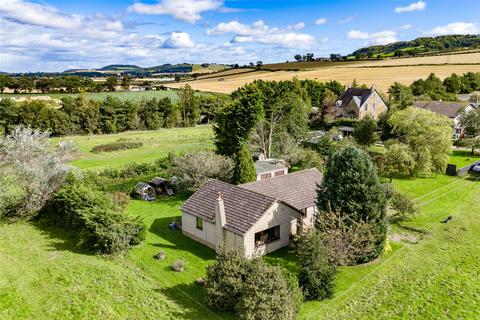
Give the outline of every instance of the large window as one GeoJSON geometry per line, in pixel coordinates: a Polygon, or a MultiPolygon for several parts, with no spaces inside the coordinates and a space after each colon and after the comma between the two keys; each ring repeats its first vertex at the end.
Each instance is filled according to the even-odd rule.
{"type": "Polygon", "coordinates": [[[280,239],[280,226],[276,226],[271,228],[255,233],[255,245],[257,246],[269,243],[270,242],[280,239]]]}
{"type": "Polygon", "coordinates": [[[198,217],[196,217],[196,228],[200,230],[203,230],[203,219],[202,219],[198,217]]]}

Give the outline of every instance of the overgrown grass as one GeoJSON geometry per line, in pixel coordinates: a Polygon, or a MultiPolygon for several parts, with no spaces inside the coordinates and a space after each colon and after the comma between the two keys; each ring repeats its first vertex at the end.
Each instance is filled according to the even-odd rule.
{"type": "Polygon", "coordinates": [[[149,162],[165,156],[170,152],[180,153],[185,151],[213,149],[213,133],[211,127],[206,125],[189,128],[182,128],[162,129],[155,131],[135,131],[106,135],[76,136],[53,138],[51,139],[52,143],[57,143],[64,140],[72,140],[78,146],[78,157],[72,164],[83,169],[99,169],[107,167],[115,167],[123,165],[130,162],[149,162]],[[95,153],[91,152],[92,148],[98,145],[110,144],[120,139],[126,139],[143,143],[142,147],[134,149],[124,150],[105,153],[95,153]]]}

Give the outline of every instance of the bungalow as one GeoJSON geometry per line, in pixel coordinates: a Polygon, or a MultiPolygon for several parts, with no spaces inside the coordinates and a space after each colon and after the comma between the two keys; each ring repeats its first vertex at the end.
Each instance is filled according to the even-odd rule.
{"type": "Polygon", "coordinates": [[[463,129],[460,125],[460,116],[463,111],[469,112],[469,111],[477,109],[478,107],[475,103],[461,102],[453,102],[433,101],[430,102],[414,102],[413,107],[421,109],[425,109],[448,117],[453,121],[453,139],[459,139],[462,135],[463,129]]]}
{"type": "Polygon", "coordinates": [[[313,227],[316,210],[315,205],[317,184],[322,180],[322,174],[316,169],[309,169],[286,175],[236,186],[231,184],[211,179],[195,193],[181,206],[182,216],[182,230],[185,235],[216,250],[223,244],[228,247],[240,250],[249,258],[260,256],[289,245],[290,237],[300,231],[313,227]]]}
{"type": "Polygon", "coordinates": [[[368,115],[375,119],[377,119],[380,114],[388,110],[384,101],[376,89],[372,86],[371,88],[348,88],[338,99],[335,104],[335,116],[339,118],[344,118],[361,119],[368,115]]]}

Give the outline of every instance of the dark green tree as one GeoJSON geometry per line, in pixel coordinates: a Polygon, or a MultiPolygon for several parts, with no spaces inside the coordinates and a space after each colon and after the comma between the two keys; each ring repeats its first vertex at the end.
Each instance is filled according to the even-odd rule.
{"type": "Polygon", "coordinates": [[[373,118],[367,115],[358,122],[353,133],[353,135],[358,144],[365,146],[370,146],[375,142],[376,138],[377,123],[373,118]]]}
{"type": "Polygon", "coordinates": [[[247,183],[249,182],[256,181],[256,172],[253,160],[253,157],[251,152],[247,145],[244,145],[235,157],[234,161],[235,163],[233,178],[234,183],[239,184],[247,183]]]}
{"type": "Polygon", "coordinates": [[[411,90],[410,87],[401,84],[397,82],[395,82],[388,90],[389,97],[391,101],[395,104],[397,108],[402,110],[413,104],[413,95],[411,90]]]}
{"type": "Polygon", "coordinates": [[[195,92],[191,87],[187,84],[178,92],[179,100],[179,107],[182,115],[184,127],[188,127],[195,126],[198,122],[200,115],[199,100],[197,96],[196,97],[195,92]]]}
{"type": "Polygon", "coordinates": [[[320,215],[324,212],[331,212],[346,215],[354,221],[361,221],[369,223],[371,226],[375,244],[375,250],[361,259],[361,261],[368,261],[378,256],[382,252],[386,236],[387,227],[386,214],[386,198],[384,190],[379,180],[376,169],[374,165],[366,153],[354,147],[349,146],[333,154],[327,162],[324,178],[317,192],[317,205],[320,215]]]}
{"type": "Polygon", "coordinates": [[[106,87],[108,91],[112,92],[115,91],[116,87],[118,83],[118,79],[116,77],[112,76],[109,77],[108,76],[105,82],[105,87],[106,87]]]}

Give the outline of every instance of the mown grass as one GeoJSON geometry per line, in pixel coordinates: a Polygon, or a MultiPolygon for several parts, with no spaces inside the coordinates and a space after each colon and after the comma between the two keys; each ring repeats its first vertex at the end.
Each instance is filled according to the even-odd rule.
{"type": "Polygon", "coordinates": [[[182,128],[162,129],[155,131],[135,131],[106,135],[76,136],[53,138],[51,140],[54,144],[64,140],[71,140],[76,144],[78,151],[76,160],[72,162],[73,165],[83,169],[99,169],[107,167],[115,167],[123,165],[130,162],[148,162],[165,156],[170,152],[180,153],[186,151],[210,149],[213,148],[213,132],[210,126],[205,125],[191,128],[182,128]],[[107,144],[118,141],[120,139],[127,139],[134,142],[142,142],[143,146],[139,148],[105,153],[95,153],[91,151],[95,146],[107,144]]]}

